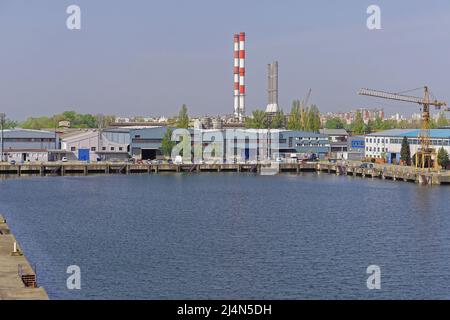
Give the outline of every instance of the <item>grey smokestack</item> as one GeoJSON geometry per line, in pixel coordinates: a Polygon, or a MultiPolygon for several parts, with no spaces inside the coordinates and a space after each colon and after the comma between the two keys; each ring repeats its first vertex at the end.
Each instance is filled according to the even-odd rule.
{"type": "Polygon", "coordinates": [[[278,63],[279,62],[275,61],[271,64],[268,64],[268,82],[267,86],[268,96],[268,104],[266,110],[267,113],[275,113],[279,111],[278,102],[278,63]]]}

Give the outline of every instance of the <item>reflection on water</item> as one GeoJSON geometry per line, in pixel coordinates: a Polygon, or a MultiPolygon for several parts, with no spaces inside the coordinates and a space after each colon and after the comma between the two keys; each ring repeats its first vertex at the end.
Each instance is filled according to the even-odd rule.
{"type": "Polygon", "coordinates": [[[423,187],[407,183],[313,174],[268,176],[229,173],[199,175],[173,174],[130,176],[62,177],[42,177],[0,180],[0,211],[5,215],[31,262],[37,264],[39,280],[46,288],[51,298],[76,299],[80,298],[171,299],[196,298],[327,298],[450,298],[450,216],[448,212],[449,187],[423,187]],[[369,291],[366,286],[366,268],[373,264],[380,265],[382,274],[382,291],[369,291]],[[82,274],[82,291],[66,290],[66,267],[74,264],[80,266],[82,274]]]}

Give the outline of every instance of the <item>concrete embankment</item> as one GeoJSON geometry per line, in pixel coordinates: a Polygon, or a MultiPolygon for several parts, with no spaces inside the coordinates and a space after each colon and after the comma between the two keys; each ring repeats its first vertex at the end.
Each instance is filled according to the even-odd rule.
{"type": "Polygon", "coordinates": [[[11,232],[3,216],[0,214],[0,300],[49,300],[48,296],[44,288],[38,286],[36,275],[23,253],[14,236],[11,232]]]}
{"type": "Polygon", "coordinates": [[[430,185],[450,184],[450,171],[419,171],[412,167],[383,164],[364,164],[358,161],[347,161],[331,162],[324,161],[320,162],[284,163],[267,164],[263,163],[209,164],[141,164],[119,163],[85,163],[81,162],[65,163],[19,164],[15,165],[7,164],[0,164],[0,177],[5,176],[84,176],[98,174],[150,174],[164,172],[188,172],[192,173],[209,172],[251,172],[264,174],[268,168],[276,167],[275,173],[289,172],[293,173],[310,172],[327,172],[332,174],[387,179],[398,181],[404,181],[430,185]]]}

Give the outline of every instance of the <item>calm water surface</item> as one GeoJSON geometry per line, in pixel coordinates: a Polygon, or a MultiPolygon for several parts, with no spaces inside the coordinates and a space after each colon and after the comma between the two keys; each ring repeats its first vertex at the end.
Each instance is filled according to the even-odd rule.
{"type": "Polygon", "coordinates": [[[230,173],[226,174],[178,174],[131,176],[43,177],[0,180],[0,210],[5,216],[31,263],[37,265],[38,279],[52,299],[187,299],[191,298],[238,299],[254,298],[259,299],[414,298],[450,298],[450,187],[421,187],[414,184],[347,177],[337,177],[324,174],[284,175],[268,177],[230,173]],[[366,268],[373,264],[380,265],[382,273],[382,290],[370,292],[366,286],[366,268]],[[66,288],[66,268],[70,265],[80,265],[82,276],[82,289],[74,292],[66,288]]]}

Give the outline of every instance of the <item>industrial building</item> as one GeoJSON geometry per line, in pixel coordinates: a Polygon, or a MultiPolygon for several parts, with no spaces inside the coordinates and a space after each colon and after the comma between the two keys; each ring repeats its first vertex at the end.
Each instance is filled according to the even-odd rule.
{"type": "Polygon", "coordinates": [[[129,134],[130,138],[130,156],[135,159],[142,160],[151,160],[155,159],[162,154],[161,151],[161,146],[163,137],[166,132],[167,127],[159,126],[153,126],[155,127],[137,128],[131,129],[129,134]]]}
{"type": "MultiPolygon", "coordinates": [[[[330,145],[327,135],[309,132],[284,130],[274,129],[270,130],[244,129],[234,129],[230,130],[218,129],[197,130],[195,133],[201,132],[202,144],[204,148],[217,141],[218,136],[223,140],[222,160],[229,159],[227,144],[229,139],[233,138],[234,148],[234,153],[232,157],[237,161],[246,161],[254,156],[258,157],[261,150],[265,144],[277,149],[272,151],[281,157],[288,157],[291,153],[314,154],[320,158],[325,158],[330,151],[330,145]],[[269,135],[278,136],[278,143],[265,143],[269,135]]],[[[149,127],[131,130],[130,135],[131,140],[130,147],[130,156],[138,160],[152,160],[157,158],[162,155],[161,149],[162,139],[168,127],[149,127]]],[[[193,142],[194,139],[194,130],[190,129],[189,130],[193,142]]]]}
{"type": "MultiPolygon", "coordinates": [[[[394,129],[370,134],[365,137],[365,156],[369,158],[383,158],[389,163],[396,164],[400,164],[400,158],[401,146],[403,138],[406,137],[409,143],[412,158],[420,147],[420,143],[419,139],[420,131],[419,129],[394,129]]],[[[430,129],[430,135],[431,147],[437,151],[442,147],[450,153],[450,129],[430,129]]]]}
{"type": "Polygon", "coordinates": [[[363,136],[352,136],[347,138],[347,155],[345,159],[348,160],[362,160],[365,156],[365,137],[363,136]]]}
{"type": "Polygon", "coordinates": [[[49,151],[52,150],[58,149],[60,142],[58,137],[54,132],[37,130],[23,129],[10,129],[8,130],[3,130],[3,140],[0,138],[2,160],[10,162],[15,160],[17,163],[32,162],[44,162],[49,160],[49,151]]]}
{"type": "Polygon", "coordinates": [[[330,157],[334,159],[347,159],[348,145],[348,140],[347,142],[349,136],[348,132],[344,129],[322,129],[318,132],[327,136],[330,144],[330,157]]]}
{"type": "Polygon", "coordinates": [[[65,133],[61,138],[61,150],[65,152],[64,156],[69,160],[92,161],[124,160],[128,159],[129,146],[130,142],[130,127],[125,128],[115,128],[102,130],[100,131],[96,129],[79,129],[65,133]]]}

